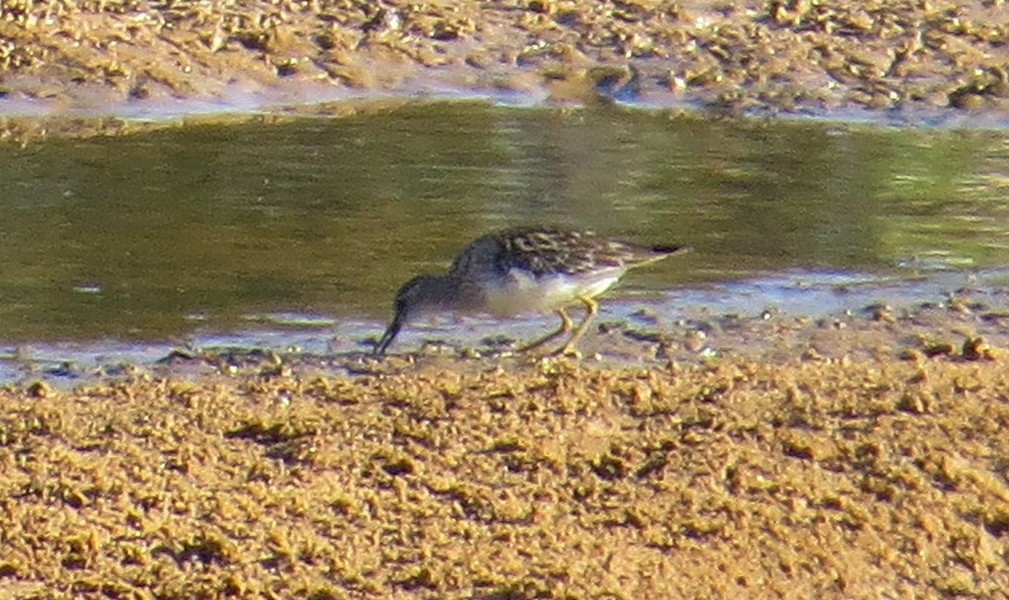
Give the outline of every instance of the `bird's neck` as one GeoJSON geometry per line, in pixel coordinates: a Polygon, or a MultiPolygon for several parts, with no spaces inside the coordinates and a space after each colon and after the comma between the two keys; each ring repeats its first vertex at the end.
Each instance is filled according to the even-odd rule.
{"type": "Polygon", "coordinates": [[[431,309],[453,311],[467,311],[480,306],[482,301],[481,289],[469,279],[454,273],[450,273],[445,275],[435,276],[426,282],[424,293],[425,302],[431,309]]]}

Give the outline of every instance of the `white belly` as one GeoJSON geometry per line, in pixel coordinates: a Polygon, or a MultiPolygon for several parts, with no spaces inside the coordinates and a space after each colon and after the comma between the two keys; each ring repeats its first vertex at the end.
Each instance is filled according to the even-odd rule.
{"type": "Polygon", "coordinates": [[[624,272],[621,268],[593,274],[587,277],[581,276],[550,275],[537,279],[522,271],[512,269],[506,278],[486,282],[484,286],[484,297],[486,310],[497,316],[512,316],[527,313],[551,311],[572,304],[581,296],[592,297],[597,296],[614,284],[624,272]]]}

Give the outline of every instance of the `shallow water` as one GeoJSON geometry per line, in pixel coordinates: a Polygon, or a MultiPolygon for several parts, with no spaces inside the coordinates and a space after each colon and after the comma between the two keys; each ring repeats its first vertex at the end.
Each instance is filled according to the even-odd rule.
{"type": "Polygon", "coordinates": [[[512,224],[563,223],[647,243],[683,243],[696,251],[629,275],[613,297],[639,296],[692,311],[691,297],[715,312],[771,304],[794,298],[805,311],[834,305],[810,300],[800,284],[795,296],[773,283],[795,277],[905,283],[913,291],[916,276],[950,272],[954,278],[1009,265],[1009,136],[1003,132],[889,128],[814,121],[717,120],[620,109],[551,110],[492,106],[479,103],[440,103],[345,118],[308,118],[276,124],[196,125],[149,134],[81,141],[53,140],[19,148],[0,146],[0,348],[49,348],[81,343],[167,345],[183,340],[279,344],[336,339],[335,347],[355,347],[381,327],[396,287],[416,272],[442,270],[466,241],[488,230],[512,224]],[[755,288],[775,291],[766,297],[747,296],[755,288]]]}

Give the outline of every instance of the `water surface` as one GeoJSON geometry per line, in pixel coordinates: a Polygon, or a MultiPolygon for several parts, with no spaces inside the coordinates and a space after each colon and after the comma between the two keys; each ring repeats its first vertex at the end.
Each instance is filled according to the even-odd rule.
{"type": "Polygon", "coordinates": [[[163,342],[253,330],[269,332],[303,329],[353,337],[380,326],[397,286],[416,272],[442,270],[465,242],[489,230],[514,224],[557,223],[589,228],[643,243],[683,243],[696,251],[630,275],[614,297],[703,298],[718,305],[709,290],[722,290],[726,302],[738,300],[739,291],[793,276],[905,279],[937,271],[970,272],[1009,265],[1009,137],[1004,132],[896,129],[812,121],[717,120],[620,109],[559,110],[500,107],[477,103],[440,103],[345,118],[308,118],[280,123],[198,125],[120,138],[46,141],[23,148],[0,146],[0,346],[81,341],[163,342]]]}

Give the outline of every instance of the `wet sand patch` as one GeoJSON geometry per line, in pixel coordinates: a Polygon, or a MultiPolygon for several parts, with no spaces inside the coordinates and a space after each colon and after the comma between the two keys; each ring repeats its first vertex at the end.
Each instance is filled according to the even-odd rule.
{"type": "Polygon", "coordinates": [[[639,364],[506,357],[478,358],[431,352],[379,361],[347,356],[355,375],[327,373],[318,362],[270,354],[179,356],[173,371],[133,370],[68,391],[40,382],[0,390],[0,492],[6,512],[0,588],[19,597],[88,597],[115,594],[355,597],[682,597],[778,597],[795,593],[828,597],[874,597],[885,589],[896,595],[995,595],[1009,584],[1004,562],[1009,505],[1005,463],[1009,392],[1005,345],[995,326],[987,339],[961,332],[998,319],[965,303],[952,303],[897,315],[883,307],[871,314],[816,321],[752,318],[706,340],[723,348],[718,354],[625,330],[596,333],[585,341],[609,344],[624,335],[624,352],[637,347],[639,364]],[[752,335],[768,338],[766,347],[749,343],[752,335]],[[737,339],[737,352],[718,340],[737,339]]]}
{"type": "MultiPolygon", "coordinates": [[[[130,2],[23,3],[3,9],[0,93],[10,115],[164,117],[189,107],[196,113],[216,104],[219,111],[277,111],[281,107],[382,96],[405,97],[476,95],[565,104],[590,104],[626,101],[648,105],[705,107],[727,113],[845,113],[899,109],[909,119],[947,109],[1005,117],[1009,92],[1005,68],[1009,34],[1001,2],[747,2],[548,1],[413,3],[391,0],[330,5],[254,2],[219,9],[192,1],[153,7],[130,2]]],[[[45,125],[46,134],[117,133],[124,129],[113,120],[99,127],[78,127],[54,119],[45,125]]],[[[14,120],[5,126],[9,137],[20,139],[39,133],[14,120]]]]}
{"type": "Polygon", "coordinates": [[[36,386],[0,392],[0,455],[6,521],[0,589],[21,590],[16,597],[116,595],[152,592],[161,597],[220,594],[335,597],[579,597],[610,594],[620,597],[734,596],[775,597],[797,593],[829,597],[870,597],[879,593],[990,596],[1009,585],[1003,559],[1009,501],[1003,461],[1009,389],[1004,361],[973,361],[944,357],[922,362],[810,360],[779,365],[738,360],[693,367],[594,369],[566,361],[465,373],[441,370],[357,379],[250,376],[197,383],[155,378],[105,383],[68,393],[36,386]]]}

